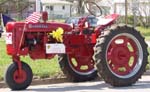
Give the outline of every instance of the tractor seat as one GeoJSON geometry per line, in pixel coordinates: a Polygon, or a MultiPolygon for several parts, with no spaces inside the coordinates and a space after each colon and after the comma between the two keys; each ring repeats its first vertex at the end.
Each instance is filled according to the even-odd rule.
{"type": "Polygon", "coordinates": [[[103,18],[99,18],[99,22],[98,20],[97,25],[106,25],[110,23],[110,22],[114,20],[110,18],[111,19],[103,18]]]}

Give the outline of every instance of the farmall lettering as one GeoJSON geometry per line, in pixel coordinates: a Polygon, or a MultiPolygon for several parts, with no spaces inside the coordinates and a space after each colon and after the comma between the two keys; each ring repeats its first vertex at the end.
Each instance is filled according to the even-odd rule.
{"type": "Polygon", "coordinates": [[[48,28],[48,25],[46,24],[30,24],[29,23],[28,28],[38,28],[36,29],[41,28],[39,29],[44,28],[48,28]]]}

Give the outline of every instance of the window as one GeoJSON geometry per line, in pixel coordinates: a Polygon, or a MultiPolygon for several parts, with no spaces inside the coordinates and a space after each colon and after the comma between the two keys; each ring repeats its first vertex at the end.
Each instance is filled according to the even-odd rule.
{"type": "Polygon", "coordinates": [[[34,11],[34,4],[31,4],[29,7],[29,11],[34,11]]]}
{"type": "Polygon", "coordinates": [[[54,7],[52,5],[51,7],[50,5],[50,9],[52,12],[54,7]]]}
{"type": "Polygon", "coordinates": [[[62,6],[62,10],[65,10],[65,6],[62,6]]]}
{"type": "Polygon", "coordinates": [[[30,4],[30,8],[33,8],[32,4],[31,6],[30,4]]]}
{"type": "Polygon", "coordinates": [[[46,6],[47,9],[49,9],[49,6],[46,6]]]}

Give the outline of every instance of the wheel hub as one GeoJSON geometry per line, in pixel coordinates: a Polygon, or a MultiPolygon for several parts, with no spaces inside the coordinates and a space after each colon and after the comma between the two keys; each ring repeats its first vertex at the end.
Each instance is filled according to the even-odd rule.
{"type": "Polygon", "coordinates": [[[128,62],[130,58],[130,52],[128,48],[124,46],[118,46],[115,48],[113,48],[111,56],[112,54],[113,56],[112,61],[115,65],[122,66],[128,63],[128,62]]]}
{"type": "Polygon", "coordinates": [[[139,53],[141,52],[141,48],[139,43],[135,37],[129,34],[120,34],[118,35],[111,40],[109,45],[107,46],[109,46],[107,50],[107,61],[108,66],[112,73],[113,73],[117,76],[121,77],[130,76],[136,72],[139,68],[139,66],[137,66],[137,65],[139,61],[139,57],[141,57],[142,58],[139,53]],[[134,70],[135,69],[137,70],[134,70]]]}
{"type": "Polygon", "coordinates": [[[84,75],[89,74],[95,71],[94,66],[94,60],[93,62],[92,58],[86,57],[88,58],[77,57],[70,55],[69,58],[69,63],[72,69],[79,74],[84,75]]]}
{"type": "Polygon", "coordinates": [[[20,74],[19,71],[20,70],[16,70],[14,73],[13,77],[15,82],[18,83],[22,83],[26,80],[27,76],[25,71],[23,69],[20,74]]]}

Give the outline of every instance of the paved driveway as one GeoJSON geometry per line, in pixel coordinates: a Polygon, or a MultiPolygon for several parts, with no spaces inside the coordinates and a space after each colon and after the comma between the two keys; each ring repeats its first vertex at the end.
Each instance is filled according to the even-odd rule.
{"type": "MultiPolygon", "coordinates": [[[[105,81],[92,82],[76,83],[63,83],[57,84],[45,85],[31,86],[26,90],[19,91],[20,92],[150,92],[150,76],[143,76],[142,79],[140,79],[137,83],[132,86],[126,87],[113,87],[105,83],[103,82],[105,81]]],[[[12,92],[11,91],[9,88],[0,88],[0,92],[12,92]]],[[[15,91],[12,91],[13,92],[15,92],[15,91]]],[[[19,92],[17,91],[16,92],[19,92]]]]}

